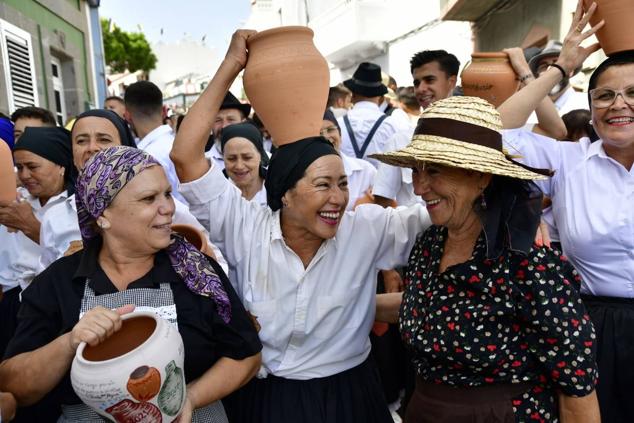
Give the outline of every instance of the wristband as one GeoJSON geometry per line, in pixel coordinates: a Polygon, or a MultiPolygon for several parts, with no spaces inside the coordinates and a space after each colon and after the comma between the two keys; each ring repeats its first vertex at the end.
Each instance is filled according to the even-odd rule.
{"type": "Polygon", "coordinates": [[[564,68],[561,66],[555,63],[548,65],[549,69],[551,67],[557,68],[560,71],[562,75],[562,79],[566,79],[568,76],[568,75],[564,68]]]}

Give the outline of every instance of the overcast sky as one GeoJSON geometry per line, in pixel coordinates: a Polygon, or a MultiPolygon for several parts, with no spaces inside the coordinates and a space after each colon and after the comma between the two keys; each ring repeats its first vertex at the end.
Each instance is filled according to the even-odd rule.
{"type": "Polygon", "coordinates": [[[100,9],[100,16],[111,19],[120,27],[126,31],[139,32],[139,27],[146,36],[149,42],[153,44],[160,42],[171,43],[184,38],[185,34],[195,40],[202,40],[205,36],[205,45],[223,52],[228,45],[232,33],[245,23],[250,13],[250,0],[150,0],[101,0],[100,9]]]}

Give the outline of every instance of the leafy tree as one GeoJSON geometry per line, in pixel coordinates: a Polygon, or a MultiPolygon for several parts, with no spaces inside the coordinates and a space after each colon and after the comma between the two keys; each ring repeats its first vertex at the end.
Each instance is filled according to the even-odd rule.
{"type": "Polygon", "coordinates": [[[101,19],[101,24],[106,64],[109,65],[114,72],[122,72],[126,70],[133,72],[140,70],[148,72],[156,67],[157,59],[143,33],[126,32],[106,19],[101,19]]]}

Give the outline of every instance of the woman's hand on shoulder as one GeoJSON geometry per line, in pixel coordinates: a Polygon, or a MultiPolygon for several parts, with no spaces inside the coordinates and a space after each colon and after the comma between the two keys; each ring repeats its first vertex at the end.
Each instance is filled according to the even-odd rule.
{"type": "Polygon", "coordinates": [[[239,65],[242,70],[246,65],[248,56],[247,51],[247,40],[258,32],[254,30],[242,29],[234,32],[227,52],[224,60],[232,60],[239,65]]]}
{"type": "Polygon", "coordinates": [[[101,343],[121,328],[122,322],[121,316],[134,311],[134,305],[127,305],[113,310],[98,306],[88,311],[73,328],[70,334],[69,342],[71,350],[76,351],[81,342],[85,342],[91,346],[95,346],[101,343]]]}

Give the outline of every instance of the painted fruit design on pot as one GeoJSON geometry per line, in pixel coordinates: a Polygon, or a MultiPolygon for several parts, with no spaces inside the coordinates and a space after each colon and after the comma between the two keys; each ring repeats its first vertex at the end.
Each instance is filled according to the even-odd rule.
{"type": "Polygon", "coordinates": [[[131,373],[127,385],[127,389],[134,398],[139,401],[148,401],[159,393],[161,385],[161,379],[160,372],[154,367],[140,366],[131,373]]]}
{"type": "Polygon", "coordinates": [[[159,409],[154,404],[146,402],[135,403],[133,400],[125,399],[105,410],[113,416],[116,422],[121,423],[162,423],[162,415],[159,409]]]}
{"type": "Polygon", "coordinates": [[[167,364],[165,369],[166,373],[166,378],[158,396],[158,401],[157,401],[161,411],[166,414],[172,416],[176,415],[180,410],[182,405],[184,394],[184,378],[183,371],[177,367],[175,361],[173,360],[167,364]]]}

